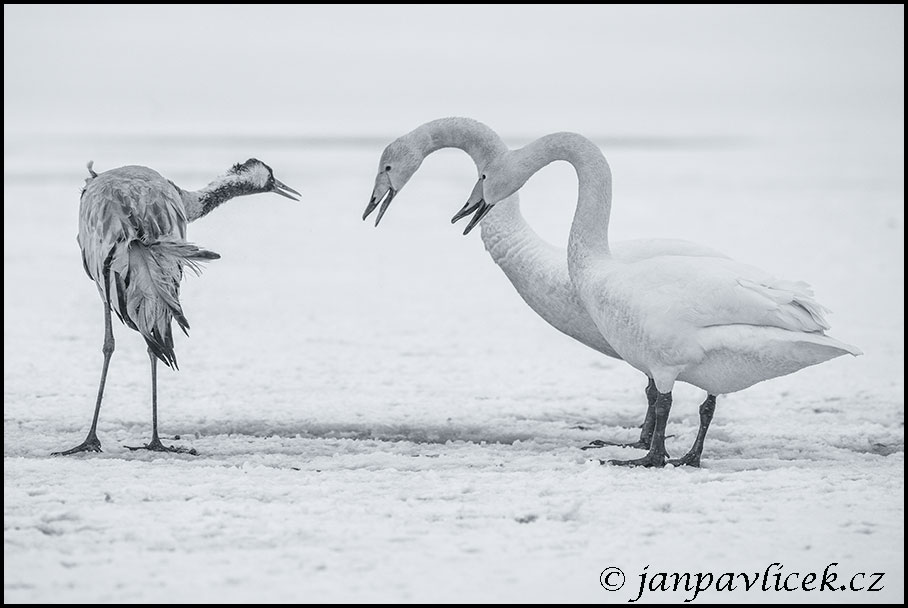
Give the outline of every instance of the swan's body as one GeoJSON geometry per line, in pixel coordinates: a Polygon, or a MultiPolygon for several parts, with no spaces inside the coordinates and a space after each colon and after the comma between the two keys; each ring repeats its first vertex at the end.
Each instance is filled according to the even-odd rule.
{"type": "Polygon", "coordinates": [[[179,301],[179,290],[185,266],[198,272],[200,263],[219,258],[218,254],[201,249],[186,241],[186,225],[234,197],[259,192],[274,192],[293,198],[282,190],[298,194],[275,179],[269,167],[254,158],[236,166],[201,190],[192,192],[181,189],[152,169],[140,166],[124,166],[97,175],[89,162],[90,174],[80,200],[78,241],[86,274],[95,282],[104,305],[105,319],[104,361],[93,422],[85,442],[60,454],[101,450],[96,429],[109,364],[115,346],[111,323],[111,310],[115,311],[122,322],[142,335],[146,342],[151,362],[153,425],[152,441],[145,448],[160,451],[183,451],[182,448],[165,448],[157,436],[156,364],[158,360],[173,368],[177,367],[171,324],[174,319],[185,333],[189,326],[179,301]]]}
{"type": "Polygon", "coordinates": [[[505,154],[486,166],[478,188],[483,198],[469,201],[465,209],[494,203],[520,188],[537,170],[558,159],[573,164],[579,179],[579,196],[568,245],[568,271],[579,298],[601,334],[623,359],[653,379],[658,391],[656,433],[648,457],[630,464],[664,465],[664,429],[674,383],[679,380],[698,386],[712,395],[728,393],[846,354],[860,355],[860,351],[823,334],[829,325],[807,284],[781,281],[756,268],[718,257],[661,254],[643,259],[627,260],[615,255],[609,245],[608,228],[611,204],[611,173],[599,147],[577,134],[560,133],[543,137],[521,149],[505,154]]]}
{"type": "Polygon", "coordinates": [[[813,293],[806,284],[783,282],[754,267],[728,260],[667,256],[630,263],[608,256],[600,260],[589,260],[575,271],[578,288],[585,304],[602,332],[609,338],[628,363],[653,377],[659,392],[670,392],[675,379],[687,382],[715,395],[736,392],[764,380],[787,374],[847,353],[857,354],[856,350],[823,334],[829,326],[824,317],[824,308],[812,299],[813,293]]]}

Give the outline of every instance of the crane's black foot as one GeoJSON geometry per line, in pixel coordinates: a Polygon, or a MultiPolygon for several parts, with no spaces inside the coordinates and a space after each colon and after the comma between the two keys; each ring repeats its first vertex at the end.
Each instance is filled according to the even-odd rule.
{"type": "Polygon", "coordinates": [[[130,446],[124,446],[132,451],[143,450],[147,450],[160,452],[183,453],[193,455],[198,455],[198,452],[193,448],[187,448],[180,446],[164,446],[158,437],[154,437],[150,443],[138,447],[130,446]]]}
{"type": "Polygon", "coordinates": [[[615,447],[632,448],[648,450],[650,446],[649,443],[645,442],[641,439],[634,442],[626,443],[615,442],[600,440],[593,440],[587,445],[580,448],[583,450],[596,449],[604,447],[615,447]]]}
{"type": "Polygon", "coordinates": [[[666,456],[664,453],[660,455],[654,452],[649,452],[643,457],[638,459],[626,460],[614,460],[604,461],[600,460],[601,465],[606,463],[618,466],[624,466],[635,467],[639,466],[660,468],[665,466],[666,461],[666,456]]]}
{"type": "Polygon", "coordinates": [[[64,451],[54,452],[51,454],[52,456],[69,455],[84,452],[94,452],[98,453],[102,451],[100,442],[95,434],[90,434],[83,443],[73,448],[64,451]]]}
{"type": "Polygon", "coordinates": [[[669,464],[676,466],[689,466],[698,468],[701,466],[700,455],[699,453],[689,452],[686,455],[678,459],[669,460],[669,464]]]}

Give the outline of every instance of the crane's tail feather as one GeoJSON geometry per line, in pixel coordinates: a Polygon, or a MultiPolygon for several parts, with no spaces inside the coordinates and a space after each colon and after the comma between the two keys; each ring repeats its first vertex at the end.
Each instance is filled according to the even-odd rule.
{"type": "Polygon", "coordinates": [[[141,333],[153,354],[169,367],[177,368],[171,324],[175,319],[182,331],[188,334],[189,324],[182,310],[179,300],[179,288],[184,266],[198,274],[201,270],[201,263],[220,258],[218,254],[181,241],[171,240],[160,240],[150,243],[144,243],[140,241],[120,242],[115,246],[111,263],[111,291],[116,294],[116,302],[108,301],[123,323],[141,333]]]}
{"type": "Polygon", "coordinates": [[[201,268],[200,264],[221,258],[220,254],[200,248],[190,243],[173,241],[158,241],[150,246],[156,255],[163,256],[168,256],[179,259],[182,265],[189,268],[198,276],[201,272],[201,268]]]}

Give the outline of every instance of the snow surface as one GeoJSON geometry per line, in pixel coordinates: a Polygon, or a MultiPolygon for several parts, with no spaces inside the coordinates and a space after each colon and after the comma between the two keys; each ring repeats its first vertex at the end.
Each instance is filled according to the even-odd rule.
{"type": "MultiPolygon", "coordinates": [[[[669,235],[699,241],[789,279],[806,279],[833,312],[831,335],[864,349],[865,357],[839,359],[720,399],[700,469],[643,470],[601,466],[597,459],[638,455],[622,448],[580,451],[591,439],[635,439],[644,408],[644,378],[624,364],[603,357],[551,329],[525,306],[482,248],[477,234],[464,238],[447,220],[463,203],[476,179],[470,160],[457,150],[434,154],[396,199],[379,229],[360,221],[383,144],[244,139],[7,138],[4,146],[4,600],[8,602],[467,600],[624,602],[635,597],[640,572],[760,572],[777,561],[789,572],[818,572],[834,561],[839,572],[886,572],[882,593],[711,592],[696,601],[904,601],[903,158],[884,142],[751,141],[710,145],[635,146],[603,141],[615,178],[614,239],[669,235]],[[192,338],[176,337],[180,372],[160,371],[161,433],[199,451],[199,456],[132,453],[123,448],[149,440],[150,426],[147,357],[139,335],[116,324],[117,342],[99,429],[103,454],[50,458],[49,453],[81,442],[89,424],[101,361],[102,309],[95,288],[81,269],[75,234],[86,150],[92,150],[96,170],[129,163],[148,164],[185,187],[196,187],[251,155],[268,162],[280,180],[304,193],[301,204],[268,194],[236,200],[189,227],[190,240],[222,254],[201,276],[184,280],[183,300],[192,338]],[[628,587],[610,594],[599,585],[599,573],[609,565],[625,569],[628,587]]],[[[553,165],[524,188],[525,215],[551,241],[565,243],[577,183],[567,165],[553,165]]],[[[679,386],[669,426],[668,451],[680,456],[695,437],[700,391],[679,386]]],[[[679,601],[690,594],[652,592],[645,599],[679,601]]]]}

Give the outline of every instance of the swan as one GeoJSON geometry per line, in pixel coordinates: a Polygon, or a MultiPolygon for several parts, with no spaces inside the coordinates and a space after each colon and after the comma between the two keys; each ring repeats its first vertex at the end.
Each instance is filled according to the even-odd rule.
{"type": "Polygon", "coordinates": [[[556,133],[541,138],[517,150],[504,153],[483,168],[469,200],[452,221],[474,214],[463,234],[467,234],[499,202],[516,192],[533,174],[554,161],[565,160],[575,167],[579,183],[579,196],[569,238],[567,257],[568,272],[579,298],[601,333],[622,359],[651,378],[656,388],[655,421],[649,452],[641,459],[609,461],[618,465],[658,467],[665,466],[665,428],[672,402],[672,389],[677,380],[705,389],[709,396],[700,409],[700,428],[689,453],[671,464],[699,466],[706,433],[715,408],[715,395],[737,392],[759,382],[787,374],[846,354],[861,355],[861,350],[827,336],[826,309],[815,300],[807,283],[780,280],[755,267],[717,256],[683,256],[667,253],[630,260],[613,254],[608,236],[611,201],[611,171],[599,147],[576,133],[556,133]]]}
{"type": "MultiPolygon", "coordinates": [[[[556,329],[590,348],[613,358],[622,358],[603,336],[576,294],[569,277],[565,251],[543,240],[529,225],[521,214],[517,192],[500,202],[482,224],[481,237],[487,251],[531,309],[556,329]]],[[[458,148],[470,155],[478,169],[509,150],[496,132],[481,122],[468,118],[450,117],[430,121],[390,143],[382,153],[371,199],[363,215],[364,220],[378,207],[375,226],[380,222],[391,202],[419,168],[428,155],[442,148],[458,148]]],[[[682,240],[666,239],[649,239],[622,242],[614,246],[616,257],[630,262],[663,255],[726,257],[715,250],[682,240]]],[[[615,445],[648,449],[653,428],[656,391],[653,380],[649,377],[646,390],[648,406],[639,441],[626,444],[618,444],[597,440],[585,448],[615,445]]],[[[716,397],[709,395],[706,400],[714,402],[716,397]]]]}

